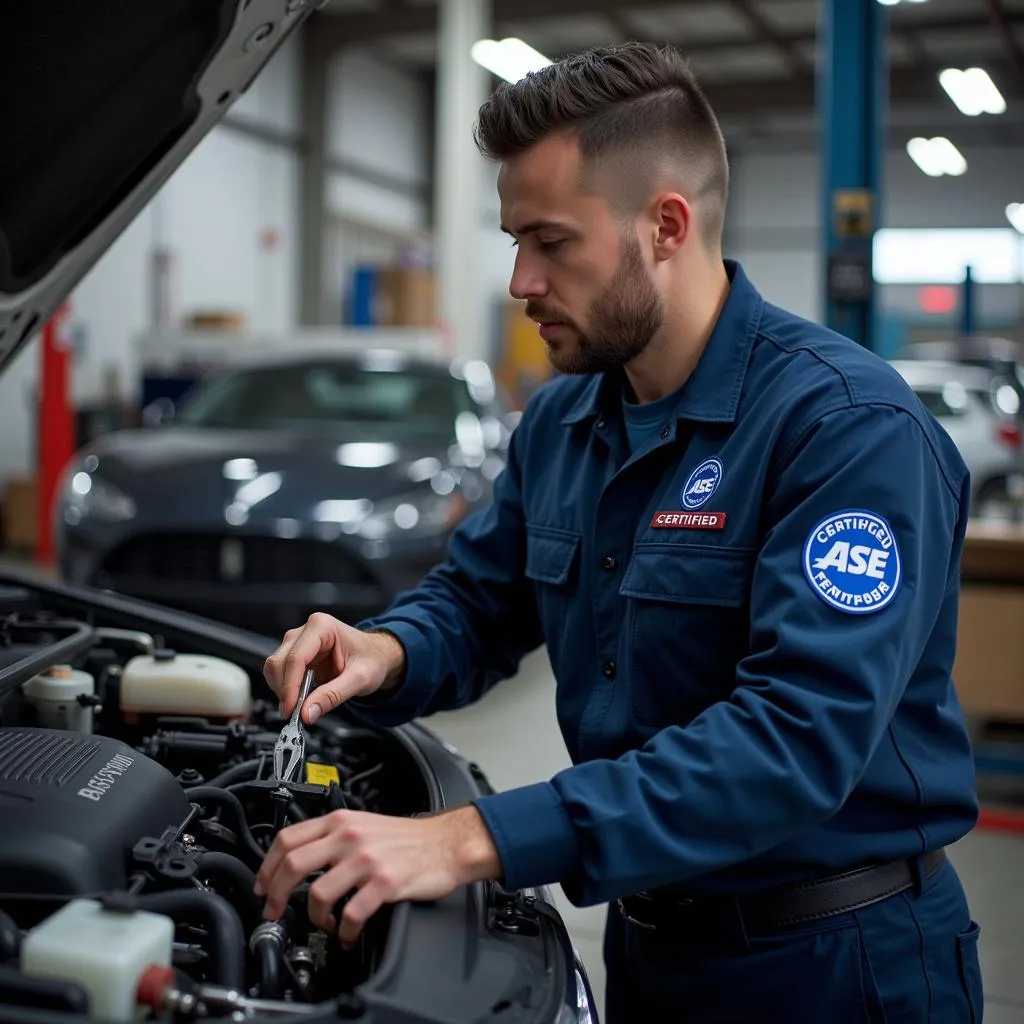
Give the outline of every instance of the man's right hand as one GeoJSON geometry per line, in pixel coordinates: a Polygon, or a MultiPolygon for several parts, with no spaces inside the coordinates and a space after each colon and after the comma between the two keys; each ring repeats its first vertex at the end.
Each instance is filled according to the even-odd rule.
{"type": "Polygon", "coordinates": [[[310,725],[322,714],[338,707],[343,701],[397,686],[405,671],[405,651],[398,639],[386,633],[368,633],[355,629],[324,613],[314,613],[304,626],[287,631],[279,647],[265,662],[264,673],[267,682],[280,701],[283,715],[291,715],[304,673],[309,667],[315,670],[318,685],[311,693],[303,708],[302,719],[310,725]]]}

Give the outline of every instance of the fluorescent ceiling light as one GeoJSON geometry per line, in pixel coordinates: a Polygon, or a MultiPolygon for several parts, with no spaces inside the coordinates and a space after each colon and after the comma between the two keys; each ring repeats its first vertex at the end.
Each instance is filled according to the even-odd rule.
{"type": "Polygon", "coordinates": [[[995,115],[1005,113],[1006,103],[1004,98],[989,75],[983,68],[974,67],[964,70],[949,68],[944,70],[938,75],[940,83],[958,109],[967,116],[977,116],[983,113],[995,115]]]}
{"type": "Polygon", "coordinates": [[[551,60],[520,39],[512,37],[498,41],[490,39],[480,40],[473,44],[470,54],[473,60],[497,76],[513,84],[532,72],[552,64],[551,60]]]}
{"type": "MultiPolygon", "coordinates": [[[[878,3],[885,6],[894,6],[900,3],[902,0],[878,0],[878,3]]],[[[914,3],[920,3],[927,2],[927,0],[907,0],[907,2],[914,3]]]]}
{"type": "Polygon", "coordinates": [[[926,175],[937,177],[944,175],[957,176],[964,174],[967,169],[967,161],[949,139],[942,137],[928,138],[916,137],[909,140],[906,147],[909,156],[926,175]]]}
{"type": "Polygon", "coordinates": [[[1024,203],[1011,203],[1006,208],[1005,212],[1008,219],[1012,225],[1019,233],[1024,234],[1024,203]]]}

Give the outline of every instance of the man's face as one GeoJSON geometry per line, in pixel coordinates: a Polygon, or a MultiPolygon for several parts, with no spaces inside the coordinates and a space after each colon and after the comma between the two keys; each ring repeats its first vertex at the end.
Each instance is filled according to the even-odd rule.
{"type": "Polygon", "coordinates": [[[498,180],[502,226],[517,242],[516,262],[509,288],[512,297],[526,300],[526,315],[539,322],[553,368],[564,374],[598,373],[627,364],[644,350],[664,322],[663,304],[645,265],[635,231],[616,222],[606,198],[580,194],[580,160],[576,142],[561,135],[545,139],[526,152],[503,163],[498,180]]]}

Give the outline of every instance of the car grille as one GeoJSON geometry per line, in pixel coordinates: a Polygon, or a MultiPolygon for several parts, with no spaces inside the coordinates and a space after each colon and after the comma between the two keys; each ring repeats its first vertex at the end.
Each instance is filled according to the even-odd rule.
{"type": "Polygon", "coordinates": [[[100,574],[110,579],[148,578],[187,583],[281,584],[327,582],[336,584],[373,585],[378,581],[355,555],[338,545],[312,540],[240,535],[162,534],[134,538],[113,551],[105,560],[100,574]]]}

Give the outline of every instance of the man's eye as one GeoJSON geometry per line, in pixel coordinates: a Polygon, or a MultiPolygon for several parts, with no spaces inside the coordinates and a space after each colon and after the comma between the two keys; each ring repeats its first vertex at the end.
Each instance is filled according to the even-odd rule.
{"type": "Polygon", "coordinates": [[[542,251],[549,252],[553,251],[560,247],[563,243],[565,239],[558,239],[560,240],[546,241],[539,241],[539,247],[542,251]]]}

